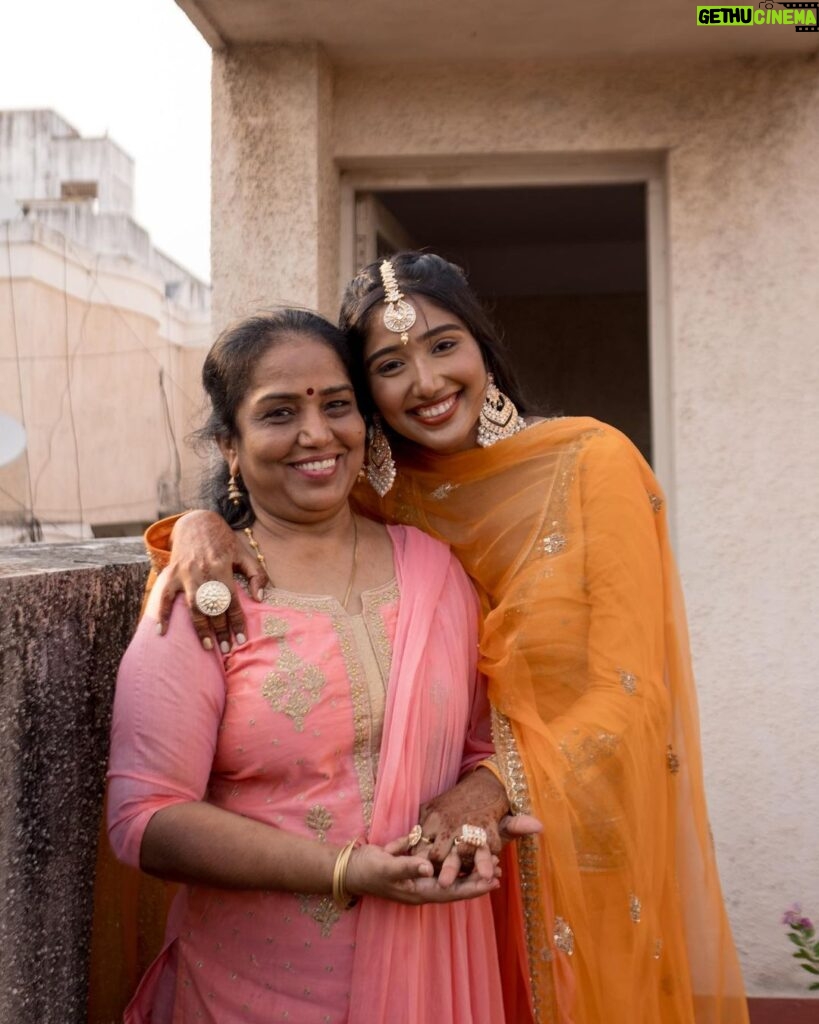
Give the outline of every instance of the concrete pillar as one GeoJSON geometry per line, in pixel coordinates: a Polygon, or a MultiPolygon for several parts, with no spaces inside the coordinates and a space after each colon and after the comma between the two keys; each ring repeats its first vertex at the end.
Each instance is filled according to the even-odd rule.
{"type": "Polygon", "coordinates": [[[338,311],[337,279],[339,218],[338,175],[332,157],[332,70],[321,48],[313,43],[287,46],[242,47],[215,53],[213,66],[212,263],[214,327],[218,331],[234,319],[274,305],[300,305],[316,309],[334,319],[338,311]]]}

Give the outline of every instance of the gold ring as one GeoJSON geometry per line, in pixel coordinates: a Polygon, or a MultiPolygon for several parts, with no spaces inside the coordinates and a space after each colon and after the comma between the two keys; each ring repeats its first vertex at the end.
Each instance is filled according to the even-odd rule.
{"type": "Polygon", "coordinates": [[[231,594],[229,588],[223,583],[219,581],[207,581],[198,588],[195,595],[195,602],[199,611],[206,616],[211,617],[223,614],[229,607],[231,600],[231,594]]]}
{"type": "Polygon", "coordinates": [[[413,848],[421,842],[433,843],[434,839],[423,834],[423,830],[421,824],[416,824],[411,830],[407,838],[407,844],[409,849],[413,848]]]}

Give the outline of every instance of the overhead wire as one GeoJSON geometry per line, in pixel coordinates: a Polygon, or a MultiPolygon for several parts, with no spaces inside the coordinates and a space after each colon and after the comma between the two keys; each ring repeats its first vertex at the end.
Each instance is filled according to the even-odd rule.
{"type": "Polygon", "coordinates": [[[28,494],[28,508],[23,505],[26,521],[26,525],[31,541],[37,541],[41,535],[40,526],[34,513],[34,500],[28,442],[29,436],[26,413],[22,371],[22,366],[20,361],[19,340],[12,262],[11,233],[11,220],[6,220],[5,225],[6,247],[13,337],[14,341],[21,421],[25,435],[26,442],[24,450],[25,472],[28,494]]]}
{"type": "MultiPolygon", "coordinates": [[[[164,378],[166,374],[174,387],[191,405],[195,405],[196,401],[175,378],[154,351],[133,328],[120,309],[111,298],[99,280],[98,266],[92,269],[85,264],[81,253],[71,244],[72,251],[77,261],[91,279],[93,286],[97,289],[128,332],[134,337],[139,344],[140,350],[148,354],[158,366],[160,371],[160,390],[166,416],[166,424],[170,444],[172,448],[173,476],[176,504],[180,501],[179,489],[181,484],[181,457],[169,407],[169,397],[164,386],[164,378]]],[[[166,340],[164,351],[169,352],[171,331],[171,318],[170,301],[166,293],[163,300],[166,319],[166,340]]]]}

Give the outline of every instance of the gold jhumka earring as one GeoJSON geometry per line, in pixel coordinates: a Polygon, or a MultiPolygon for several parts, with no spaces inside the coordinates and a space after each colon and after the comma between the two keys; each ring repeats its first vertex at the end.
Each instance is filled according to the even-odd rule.
{"type": "Polygon", "coordinates": [[[227,489],[227,497],[233,507],[238,508],[241,504],[243,500],[243,495],[238,485],[236,477],[234,474],[230,474],[227,489]]]}
{"type": "Polygon", "coordinates": [[[479,415],[477,441],[479,446],[488,447],[525,429],[527,424],[512,401],[496,387],[492,373],[489,373],[486,396],[479,415]]]}
{"type": "Polygon", "coordinates": [[[367,480],[378,495],[383,498],[392,487],[396,477],[396,465],[394,461],[388,439],[384,431],[379,417],[375,416],[369,431],[369,442],[366,469],[367,480]]]}
{"type": "Polygon", "coordinates": [[[398,286],[393,266],[389,260],[383,260],[380,266],[380,271],[385,294],[384,301],[386,305],[383,315],[383,323],[389,331],[400,334],[401,343],[406,345],[409,341],[409,331],[416,321],[416,310],[404,297],[398,286]]]}

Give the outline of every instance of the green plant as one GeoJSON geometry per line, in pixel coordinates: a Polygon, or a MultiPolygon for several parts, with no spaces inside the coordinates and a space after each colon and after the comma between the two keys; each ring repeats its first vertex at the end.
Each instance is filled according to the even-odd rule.
{"type": "MultiPolygon", "coordinates": [[[[819,941],[815,941],[815,929],[811,920],[803,915],[799,904],[795,904],[783,914],[782,923],[788,928],[787,937],[798,949],[792,953],[793,957],[800,961],[800,966],[811,975],[819,976],[819,941]]],[[[809,990],[819,990],[819,981],[815,981],[808,986],[809,990]]]]}

